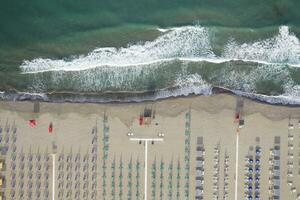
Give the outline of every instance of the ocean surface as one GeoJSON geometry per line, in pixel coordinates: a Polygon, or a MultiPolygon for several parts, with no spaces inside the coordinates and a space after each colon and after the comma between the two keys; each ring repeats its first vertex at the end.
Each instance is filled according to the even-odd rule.
{"type": "Polygon", "coordinates": [[[0,98],[6,100],[38,100],[60,102],[123,102],[152,100],[185,95],[208,95],[221,92],[229,92],[274,104],[300,105],[300,11],[300,1],[292,0],[246,0],[234,1],[198,0],[146,1],[128,0],[120,1],[72,0],[59,1],[33,0],[26,3],[15,0],[0,2],[0,98]]]}

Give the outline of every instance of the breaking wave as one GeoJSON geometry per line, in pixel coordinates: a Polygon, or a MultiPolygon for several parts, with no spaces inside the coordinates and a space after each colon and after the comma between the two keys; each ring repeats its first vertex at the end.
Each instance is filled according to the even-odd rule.
{"type": "Polygon", "coordinates": [[[32,73],[50,71],[72,71],[83,70],[106,66],[117,66],[121,67],[157,64],[175,59],[198,61],[206,61],[220,63],[232,60],[251,61],[259,63],[268,64],[284,63],[294,66],[300,66],[300,43],[298,38],[292,33],[290,33],[287,26],[280,27],[278,35],[264,40],[251,43],[246,43],[238,44],[232,37],[224,47],[223,52],[220,56],[216,56],[213,50],[210,38],[209,28],[197,26],[188,26],[184,27],[167,29],[159,29],[163,34],[153,41],[149,41],[142,44],[137,44],[122,48],[107,47],[96,49],[87,55],[82,55],[76,58],[65,60],[64,59],[58,60],[37,58],[31,61],[26,61],[20,66],[23,72],[28,73],[32,73]]]}
{"type": "Polygon", "coordinates": [[[159,37],[155,40],[141,44],[132,45],[125,48],[119,48],[119,49],[111,47],[101,48],[96,49],[86,56],[83,55],[69,61],[63,60],[41,59],[41,58],[30,61],[26,61],[21,65],[21,69],[25,72],[27,72],[60,71],[58,70],[69,71],[73,71],[82,70],[105,66],[116,66],[120,67],[156,64],[167,61],[174,58],[196,58],[211,59],[215,57],[215,56],[210,45],[208,29],[201,27],[194,27],[190,26],[188,27],[178,28],[159,37]]]}
{"type": "Polygon", "coordinates": [[[268,63],[285,63],[294,66],[300,66],[300,43],[298,38],[294,34],[290,33],[287,26],[283,26],[279,28],[279,33],[277,36],[256,42],[250,43],[237,44],[233,38],[229,43],[225,46],[223,57],[225,58],[232,59],[246,60],[260,62],[260,61],[268,63]]]}
{"type": "Polygon", "coordinates": [[[291,104],[300,104],[300,87],[297,78],[300,71],[300,40],[285,26],[279,27],[278,33],[268,38],[244,41],[230,37],[222,44],[210,27],[192,26],[175,28],[165,29],[158,29],[160,36],[154,40],[118,48],[111,47],[99,48],[86,55],[64,59],[45,59],[39,58],[29,61],[24,61],[20,67],[23,73],[29,80],[28,91],[33,93],[37,92],[44,94],[51,92],[96,93],[146,93],[146,97],[122,98],[127,101],[152,100],[174,96],[194,94],[203,94],[208,95],[212,93],[213,88],[223,88],[234,93],[272,103],[291,104]]]}

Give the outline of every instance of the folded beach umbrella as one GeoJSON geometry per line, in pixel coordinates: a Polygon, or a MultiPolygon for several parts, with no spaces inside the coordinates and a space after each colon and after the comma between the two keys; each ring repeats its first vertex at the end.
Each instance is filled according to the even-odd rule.
{"type": "Polygon", "coordinates": [[[53,123],[51,121],[48,128],[48,132],[51,133],[53,132],[53,123]]]}

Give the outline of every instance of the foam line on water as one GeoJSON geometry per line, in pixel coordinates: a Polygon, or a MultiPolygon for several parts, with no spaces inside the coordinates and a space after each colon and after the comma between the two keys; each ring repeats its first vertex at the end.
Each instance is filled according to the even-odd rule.
{"type": "MultiPolygon", "coordinates": [[[[47,68],[43,67],[37,68],[39,67],[32,67],[33,63],[30,63],[31,67],[29,68],[24,67],[26,66],[22,66],[23,68],[23,73],[39,73],[51,71],[79,71],[98,68],[101,67],[142,67],[152,65],[167,64],[165,63],[176,61],[176,60],[188,62],[200,62],[204,61],[212,63],[224,63],[230,61],[230,59],[219,59],[199,58],[191,58],[177,57],[179,58],[160,59],[147,62],[134,63],[130,64],[126,63],[122,64],[107,64],[105,63],[92,66],[90,65],[81,65],[77,67],[73,67],[73,64],[67,65],[61,64],[65,67],[59,67],[47,68]]],[[[47,62],[47,66],[50,63],[55,62],[60,63],[60,61],[48,60],[46,61],[45,59],[39,60],[41,59],[36,59],[34,65],[43,65],[43,63],[47,62]]],[[[27,63],[28,62],[24,62],[24,64],[27,63]]]]}
{"type": "Polygon", "coordinates": [[[22,72],[35,72],[61,70],[81,70],[103,66],[132,66],[143,65],[155,62],[167,61],[174,58],[202,58],[209,59],[215,57],[210,44],[209,33],[206,28],[198,26],[189,26],[175,29],[162,35],[153,41],[149,41],[142,44],[137,44],[122,48],[119,49],[110,47],[97,49],[87,55],[83,55],[70,61],[62,60],[43,59],[39,58],[31,61],[24,61],[21,66],[22,72]]]}
{"type": "Polygon", "coordinates": [[[223,52],[220,56],[216,56],[213,50],[211,42],[209,28],[197,26],[187,26],[167,29],[163,29],[161,36],[154,40],[146,42],[142,44],[137,44],[122,48],[105,47],[96,49],[87,55],[83,55],[69,60],[62,59],[58,60],[37,58],[31,61],[24,61],[20,67],[24,73],[34,73],[50,71],[77,71],[100,67],[107,67],[112,66],[116,67],[141,66],[152,64],[156,65],[165,62],[169,62],[174,60],[193,61],[204,61],[216,63],[235,61],[254,62],[264,64],[286,64],[295,67],[300,67],[300,43],[298,38],[292,33],[290,33],[287,26],[280,27],[278,35],[267,39],[250,43],[239,44],[233,39],[227,42],[224,47],[223,52]]]}
{"type": "MultiPolygon", "coordinates": [[[[38,59],[34,60],[35,64],[31,63],[29,65],[32,65],[29,67],[28,68],[23,65],[23,74],[38,73],[40,73],[52,71],[79,71],[93,69],[103,67],[142,67],[152,65],[166,64],[166,63],[175,61],[177,60],[187,62],[206,62],[219,64],[234,61],[250,62],[259,64],[270,65],[280,65],[282,64],[293,67],[300,67],[300,64],[279,63],[277,62],[269,62],[258,60],[245,59],[241,59],[217,58],[190,58],[179,57],[177,58],[162,59],[146,62],[137,63],[133,64],[120,64],[116,65],[108,64],[100,64],[92,66],[87,64],[88,65],[81,65],[73,68],[73,64],[68,65],[62,64],[65,67],[56,67],[50,68],[40,67],[36,67],[32,66],[33,65],[37,65],[42,66],[46,61],[48,66],[51,63],[55,64],[55,62],[59,63],[61,61],[55,60],[49,60],[41,59],[43,60],[38,59]]],[[[27,62],[24,62],[24,64],[28,64],[27,62]]]]}
{"type": "MultiPolygon", "coordinates": [[[[172,97],[187,96],[194,94],[195,95],[213,95],[211,87],[198,87],[194,86],[190,87],[185,85],[185,87],[169,90],[161,90],[152,95],[146,95],[143,97],[129,97],[120,99],[112,98],[102,98],[101,96],[97,97],[91,97],[83,95],[78,95],[73,97],[67,96],[65,98],[57,97],[59,98],[51,97],[51,94],[34,93],[20,92],[16,93],[12,93],[0,92],[0,100],[11,100],[15,101],[32,100],[36,100],[48,102],[74,102],[81,103],[85,102],[96,103],[123,102],[121,103],[130,102],[134,102],[153,101],[172,97]]],[[[274,96],[269,96],[260,94],[252,93],[245,92],[236,90],[231,90],[234,94],[256,100],[272,104],[291,105],[296,106],[300,105],[300,98],[296,98],[293,96],[284,95],[274,96]]]]}
{"type": "MultiPolygon", "coordinates": [[[[297,104],[300,94],[300,89],[291,77],[289,70],[284,66],[300,67],[300,43],[298,38],[292,33],[290,33],[287,26],[279,27],[279,32],[272,37],[262,40],[249,42],[240,44],[232,39],[226,43],[221,54],[217,56],[214,52],[209,28],[197,26],[188,26],[160,30],[162,35],[152,41],[133,45],[119,49],[110,47],[100,48],[96,49],[91,53],[67,60],[37,59],[30,61],[25,61],[21,66],[23,73],[33,73],[28,77],[32,78],[32,83],[29,87],[29,91],[35,92],[48,93],[48,85],[51,85],[50,89],[57,91],[61,89],[62,83],[66,84],[73,80],[72,84],[65,87],[67,91],[94,92],[101,92],[109,90],[124,91],[140,91],[137,87],[136,83],[147,85],[150,79],[152,80],[166,70],[166,66],[175,66],[179,63],[182,67],[182,71],[177,71],[178,75],[177,81],[173,79],[160,85],[158,88],[178,87],[178,90],[160,90],[155,93],[155,97],[148,97],[151,99],[193,94],[208,94],[212,86],[202,80],[201,75],[193,73],[186,76],[184,70],[184,64],[191,62],[207,62],[220,64],[230,62],[229,65],[235,66],[235,62],[250,62],[256,66],[249,72],[245,71],[225,70],[230,68],[219,67],[222,73],[218,73],[217,77],[205,78],[209,81],[213,78],[217,86],[229,88],[241,95],[251,97],[272,103],[281,102],[280,101],[297,104]],[[256,94],[257,89],[256,86],[257,80],[268,80],[268,76],[276,84],[283,88],[283,94],[276,96],[268,96],[268,98],[262,95],[256,94]],[[43,72],[54,72],[47,74],[48,79],[44,80],[43,72]]],[[[159,78],[163,79],[173,71],[168,68],[169,72],[159,78]]]]}
{"type": "Polygon", "coordinates": [[[224,49],[223,57],[230,59],[238,59],[243,60],[258,61],[268,63],[285,63],[290,65],[299,67],[300,61],[300,42],[298,38],[294,34],[289,32],[289,28],[286,26],[279,27],[279,32],[276,36],[256,42],[239,44],[233,39],[228,42],[224,49]]]}
{"type": "Polygon", "coordinates": [[[295,96],[287,94],[283,95],[274,96],[270,96],[261,94],[245,92],[237,90],[232,90],[232,91],[234,94],[250,98],[251,99],[258,100],[264,102],[266,102],[272,104],[292,105],[300,105],[300,97],[295,96]]]}

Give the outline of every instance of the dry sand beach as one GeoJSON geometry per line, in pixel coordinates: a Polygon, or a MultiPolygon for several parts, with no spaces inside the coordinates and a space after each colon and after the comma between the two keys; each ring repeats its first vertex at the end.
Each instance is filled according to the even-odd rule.
{"type": "Polygon", "coordinates": [[[145,199],[145,194],[148,200],[221,199],[248,199],[257,197],[261,199],[276,199],[295,200],[300,193],[300,123],[300,108],[269,105],[225,94],[218,94],[210,96],[195,96],[169,99],[153,102],[122,104],[89,104],[14,102],[0,102],[1,158],[2,167],[1,176],[2,184],[1,195],[7,199],[63,199],[126,199],[131,200],[145,199]],[[237,111],[242,121],[240,124],[235,120],[237,111]],[[53,130],[49,134],[49,126],[52,122],[53,130]],[[36,125],[29,124],[29,120],[35,120],[36,125]],[[147,185],[145,193],[145,177],[147,177],[147,185]],[[147,165],[144,164],[147,156],[147,165]],[[136,142],[131,139],[138,138],[136,142]]]}

